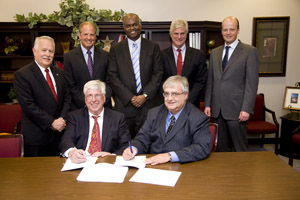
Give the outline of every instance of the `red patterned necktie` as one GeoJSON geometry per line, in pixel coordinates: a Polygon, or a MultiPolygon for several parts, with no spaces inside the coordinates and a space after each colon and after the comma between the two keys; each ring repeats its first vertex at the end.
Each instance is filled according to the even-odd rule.
{"type": "Polygon", "coordinates": [[[49,73],[49,70],[47,69],[45,69],[46,75],[46,79],[49,86],[52,92],[54,97],[55,97],[55,98],[57,102],[57,96],[53,83],[49,73]]]}
{"type": "Polygon", "coordinates": [[[100,116],[92,116],[94,119],[94,127],[93,125],[91,140],[88,150],[89,153],[92,154],[96,152],[101,152],[101,145],[100,130],[99,123],[98,125],[97,118],[100,116]]]}
{"type": "Polygon", "coordinates": [[[181,49],[179,48],[176,50],[178,51],[177,62],[177,75],[181,75],[182,69],[182,58],[181,49]]]}

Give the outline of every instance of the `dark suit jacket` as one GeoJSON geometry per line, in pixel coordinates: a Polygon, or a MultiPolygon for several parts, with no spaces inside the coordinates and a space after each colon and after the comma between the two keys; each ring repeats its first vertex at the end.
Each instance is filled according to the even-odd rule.
{"type": "Polygon", "coordinates": [[[222,56],[224,45],[217,48],[212,51],[210,57],[210,64],[205,97],[205,107],[211,106],[212,110],[212,117],[216,118],[221,111],[224,119],[229,120],[238,120],[240,111],[244,111],[253,114],[254,107],[258,84],[258,71],[259,65],[258,56],[258,52],[256,48],[246,44],[239,42],[230,58],[224,71],[222,69],[222,56]]]}
{"type": "MultiPolygon", "coordinates": [[[[83,108],[85,105],[83,90],[84,84],[91,80],[100,80],[106,83],[107,77],[108,53],[101,49],[95,47],[94,50],[93,77],[90,77],[89,71],[80,46],[64,54],[63,62],[64,68],[64,73],[71,93],[72,99],[72,110],[83,108]]],[[[110,87],[107,84],[107,89],[106,102],[109,101],[112,94],[110,87]]]]}
{"type": "Polygon", "coordinates": [[[190,103],[187,103],[184,108],[168,136],[166,138],[165,124],[166,126],[166,117],[168,111],[164,104],[149,110],[147,119],[137,135],[130,143],[137,148],[139,154],[143,154],[147,153],[154,154],[163,153],[173,151],[176,153],[182,162],[189,162],[204,159],[210,154],[212,142],[211,141],[212,137],[209,131],[209,118],[205,114],[190,103]]]}
{"type": "MultiPolygon", "coordinates": [[[[114,111],[108,108],[105,108],[104,113],[102,133],[102,151],[104,151],[118,154],[122,154],[123,150],[128,146],[128,142],[130,139],[130,135],[126,124],[124,119],[124,115],[116,111],[114,111]]],[[[87,108],[83,108],[69,113],[67,118],[68,124],[59,146],[62,153],[63,153],[70,148],[74,147],[85,150],[87,145],[89,130],[89,116],[87,108]]]]}
{"type": "MultiPolygon", "coordinates": [[[[199,108],[200,105],[200,98],[202,90],[205,88],[207,76],[207,71],[206,60],[203,52],[194,48],[186,47],[186,51],[181,75],[187,77],[189,84],[189,96],[188,101],[192,103],[199,108]]],[[[171,47],[167,48],[162,51],[163,65],[163,78],[162,83],[168,78],[173,75],[177,75],[177,69],[174,56],[173,50],[171,45],[171,47]]]]}
{"type": "Polygon", "coordinates": [[[60,117],[65,118],[70,108],[70,103],[71,99],[67,87],[63,73],[61,70],[55,67],[50,67],[56,83],[58,103],[55,99],[42,73],[35,62],[33,62],[19,69],[14,76],[14,88],[19,102],[22,108],[22,133],[24,136],[25,144],[30,145],[45,145],[49,144],[54,140],[55,136],[61,136],[62,133],[52,130],[50,127],[54,120],[60,117]]]}
{"type": "MultiPolygon", "coordinates": [[[[135,116],[139,109],[136,109],[131,103],[131,98],[136,95],[136,83],[127,39],[126,39],[111,47],[109,57],[109,64],[108,73],[109,83],[113,91],[116,105],[115,104],[115,109],[125,114],[126,117],[131,117],[135,116]]],[[[149,100],[147,100],[142,109],[147,109],[156,106],[160,104],[159,89],[160,84],[161,86],[162,73],[163,73],[161,56],[160,51],[158,44],[154,43],[147,39],[141,38],[140,63],[140,73],[142,88],[144,92],[148,95],[149,100]]]]}

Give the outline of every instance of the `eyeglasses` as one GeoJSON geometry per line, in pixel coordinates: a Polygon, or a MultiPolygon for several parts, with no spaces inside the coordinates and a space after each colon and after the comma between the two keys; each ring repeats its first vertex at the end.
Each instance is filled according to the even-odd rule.
{"type": "Polygon", "coordinates": [[[91,94],[90,94],[85,97],[89,100],[92,100],[93,98],[93,97],[98,100],[103,96],[105,95],[101,94],[103,95],[97,94],[93,95],[91,94]]]}
{"type": "Polygon", "coordinates": [[[184,94],[185,92],[180,93],[176,92],[172,93],[163,93],[163,96],[166,98],[170,96],[173,98],[175,98],[179,96],[180,95],[184,94]]]}

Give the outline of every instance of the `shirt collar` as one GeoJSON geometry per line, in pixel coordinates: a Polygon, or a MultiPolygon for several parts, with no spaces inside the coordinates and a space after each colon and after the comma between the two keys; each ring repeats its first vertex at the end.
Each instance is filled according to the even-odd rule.
{"type": "MultiPolygon", "coordinates": [[[[86,54],[88,50],[84,47],[83,46],[82,44],[80,45],[81,47],[82,53],[83,51],[85,55],[86,54]]],[[[92,56],[94,53],[94,46],[91,46],[93,47],[89,50],[92,52],[92,56]]]]}
{"type": "Polygon", "coordinates": [[[134,41],[128,38],[128,45],[131,47],[133,43],[136,43],[140,48],[141,42],[141,36],[136,40],[134,41]]]}
{"type": "Polygon", "coordinates": [[[224,45],[224,50],[226,46],[229,46],[233,49],[235,49],[239,42],[239,41],[237,38],[234,42],[229,45],[226,45],[226,42],[224,45]]]}
{"type": "MultiPolygon", "coordinates": [[[[104,114],[104,108],[105,110],[104,106],[101,112],[98,116],[101,118],[103,118],[104,114]]],[[[96,115],[93,114],[89,111],[88,110],[89,116],[90,118],[96,115]]]]}

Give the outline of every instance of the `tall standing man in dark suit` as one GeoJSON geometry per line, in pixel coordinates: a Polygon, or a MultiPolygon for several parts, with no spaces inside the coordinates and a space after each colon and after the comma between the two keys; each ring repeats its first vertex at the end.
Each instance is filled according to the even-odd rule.
{"type": "MultiPolygon", "coordinates": [[[[81,45],[67,53],[64,54],[63,62],[64,66],[64,73],[71,93],[72,99],[71,109],[74,110],[85,107],[85,104],[83,91],[83,87],[85,83],[91,80],[100,80],[106,82],[107,77],[108,57],[108,53],[105,51],[94,46],[96,39],[96,25],[91,22],[86,21],[80,24],[79,29],[78,35],[81,42],[81,45]]],[[[110,104],[111,90],[108,85],[107,90],[107,104],[110,104]]]]}
{"type": "Polygon", "coordinates": [[[66,123],[64,119],[70,107],[70,101],[71,99],[67,89],[67,85],[62,71],[57,68],[52,66],[52,63],[55,51],[55,44],[53,38],[46,36],[36,37],[33,49],[33,52],[35,61],[23,67],[16,72],[14,78],[14,88],[19,102],[22,108],[22,133],[24,136],[24,156],[58,156],[59,154],[58,146],[66,123]]]}
{"type": "Polygon", "coordinates": [[[141,37],[141,23],[139,17],[135,14],[126,14],[123,20],[123,28],[128,38],[113,46],[110,50],[109,59],[109,66],[108,71],[109,83],[113,91],[115,100],[115,109],[125,114],[127,124],[132,137],[134,137],[144,122],[146,118],[148,110],[149,109],[160,104],[159,87],[161,84],[163,70],[162,67],[162,63],[159,45],[141,37]]]}
{"type": "Polygon", "coordinates": [[[86,83],[83,90],[85,97],[85,101],[86,107],[69,113],[67,118],[68,124],[60,144],[60,149],[63,155],[71,158],[71,161],[75,163],[80,163],[85,161],[88,154],[96,157],[100,156],[102,157],[110,155],[110,153],[122,154],[123,150],[128,146],[128,142],[130,139],[130,134],[127,128],[124,115],[116,111],[103,107],[105,100],[105,83],[98,80],[93,80],[86,83]],[[97,125],[99,129],[95,129],[97,125]],[[94,130],[99,130],[98,132],[94,130]]]}
{"type": "Polygon", "coordinates": [[[218,150],[224,152],[233,151],[247,151],[248,147],[247,138],[247,126],[249,117],[253,112],[258,85],[258,71],[259,65],[258,56],[258,52],[256,48],[243,43],[236,38],[239,33],[239,22],[237,18],[231,16],[225,18],[222,23],[222,34],[225,41],[225,44],[213,50],[210,56],[210,62],[209,71],[206,89],[205,102],[205,112],[208,116],[212,116],[219,125],[218,150]]]}
{"type": "Polygon", "coordinates": [[[188,101],[192,103],[199,108],[200,106],[200,99],[201,93],[205,87],[207,76],[207,71],[206,60],[203,52],[199,50],[186,46],[186,42],[188,31],[188,24],[186,20],[182,19],[176,19],[172,21],[170,28],[170,34],[172,41],[172,46],[163,50],[162,52],[163,64],[163,82],[169,77],[177,74],[183,76],[187,77],[189,84],[189,94],[188,101]]]}
{"type": "Polygon", "coordinates": [[[123,153],[123,158],[126,160],[132,159],[136,154],[158,154],[146,160],[146,164],[154,165],[169,162],[180,162],[182,163],[195,161],[205,159],[210,154],[212,142],[212,137],[209,131],[209,118],[201,111],[187,101],[189,93],[189,86],[186,77],[177,75],[169,77],[164,83],[163,88],[164,104],[149,110],[147,118],[144,124],[135,138],[131,142],[132,148],[126,148],[123,153]]]}

